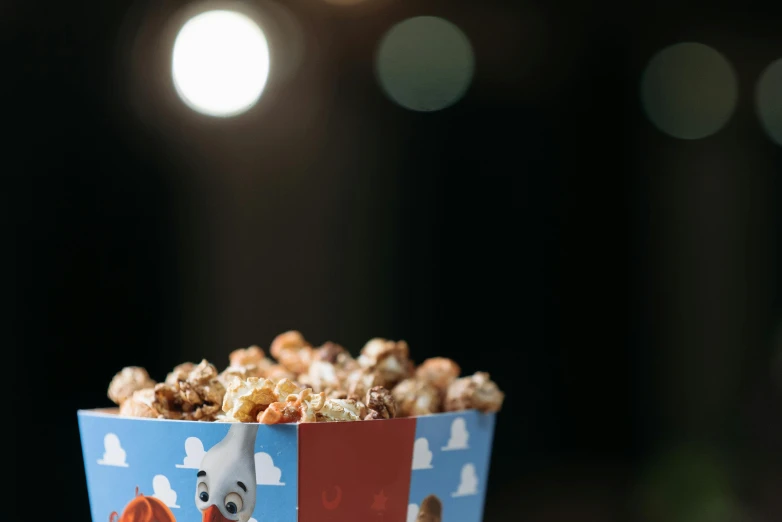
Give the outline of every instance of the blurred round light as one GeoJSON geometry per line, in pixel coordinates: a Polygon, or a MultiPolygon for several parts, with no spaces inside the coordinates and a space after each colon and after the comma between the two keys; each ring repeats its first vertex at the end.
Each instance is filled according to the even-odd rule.
{"type": "Polygon", "coordinates": [[[246,111],[257,102],[265,86],[269,71],[269,50],[265,36],[256,23],[248,17],[237,12],[222,10],[203,12],[185,23],[178,34],[174,45],[172,61],[172,73],[175,87],[182,100],[193,109],[206,115],[223,117],[234,116],[246,111]]]}
{"type": "Polygon", "coordinates": [[[381,42],[377,56],[376,63],[379,82],[386,93],[393,101],[406,108],[417,111],[434,111],[446,108],[459,100],[467,90],[474,74],[474,55],[469,40],[459,28],[442,18],[423,16],[409,19],[398,24],[390,29],[381,42]]]}
{"type": "Polygon", "coordinates": [[[642,77],[641,86],[642,103],[649,118],[659,130],[679,139],[700,139],[716,133],[728,122],[736,106],[738,89],[736,76],[730,63],[715,49],[699,43],[679,43],[663,49],[651,59],[642,77]]]}
{"type": "Polygon", "coordinates": [[[262,29],[269,47],[270,61],[274,63],[274,76],[273,81],[282,85],[293,77],[301,65],[305,50],[306,43],[303,29],[297,18],[285,4],[274,2],[263,2],[256,6],[262,19],[262,29]]]}
{"type": "Polygon", "coordinates": [[[758,114],[764,128],[770,138],[778,144],[782,145],[782,59],[774,62],[767,67],[761,75],[757,86],[756,99],[758,114]]]}

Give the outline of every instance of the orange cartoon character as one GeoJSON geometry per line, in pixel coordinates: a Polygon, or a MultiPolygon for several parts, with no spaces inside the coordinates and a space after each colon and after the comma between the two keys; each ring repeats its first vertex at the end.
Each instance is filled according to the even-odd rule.
{"type": "Polygon", "coordinates": [[[170,509],[161,501],[154,497],[146,496],[140,493],[136,486],[136,496],[125,508],[121,516],[116,512],[112,512],[109,518],[109,522],[177,522],[170,509]]]}
{"type": "Polygon", "coordinates": [[[416,522],[442,522],[442,504],[439,498],[435,495],[430,495],[425,498],[421,504],[416,520],[416,522]]]}

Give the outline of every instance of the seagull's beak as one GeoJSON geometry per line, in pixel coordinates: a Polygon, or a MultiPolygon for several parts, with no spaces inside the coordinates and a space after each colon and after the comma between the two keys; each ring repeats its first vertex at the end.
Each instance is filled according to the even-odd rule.
{"type": "Polygon", "coordinates": [[[203,513],[203,517],[202,522],[235,522],[223,516],[223,515],[219,510],[217,506],[213,504],[206,509],[203,513]]]}

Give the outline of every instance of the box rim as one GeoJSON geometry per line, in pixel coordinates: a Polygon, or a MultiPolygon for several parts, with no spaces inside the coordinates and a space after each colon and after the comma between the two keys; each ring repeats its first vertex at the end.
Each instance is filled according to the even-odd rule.
{"type": "MultiPolygon", "coordinates": [[[[224,424],[228,425],[238,423],[231,421],[203,421],[179,419],[156,418],[123,416],[118,414],[118,408],[92,408],[90,409],[77,409],[77,416],[95,416],[117,418],[127,420],[135,420],[159,422],[174,422],[204,424],[224,424]]],[[[439,417],[445,417],[451,415],[469,414],[473,412],[479,415],[495,415],[499,412],[482,412],[476,409],[469,409],[465,410],[444,412],[408,417],[398,417],[390,419],[376,419],[373,421],[392,421],[402,419],[413,419],[439,417]]],[[[297,426],[305,424],[332,424],[333,422],[326,423],[292,423],[270,424],[267,426],[297,426]]],[[[265,425],[257,422],[243,422],[240,424],[259,425],[265,425]]],[[[360,422],[346,420],[337,422],[360,422]]]]}

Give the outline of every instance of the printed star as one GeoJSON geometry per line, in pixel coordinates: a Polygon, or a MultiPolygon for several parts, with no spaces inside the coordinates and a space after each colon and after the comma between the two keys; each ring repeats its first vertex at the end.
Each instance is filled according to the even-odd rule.
{"type": "Polygon", "coordinates": [[[378,511],[382,511],[386,509],[385,505],[388,499],[385,495],[383,490],[378,494],[374,494],[374,501],[371,507],[371,509],[378,511]]]}

